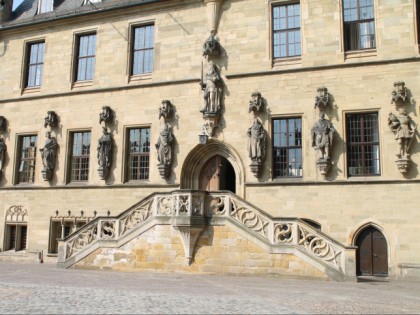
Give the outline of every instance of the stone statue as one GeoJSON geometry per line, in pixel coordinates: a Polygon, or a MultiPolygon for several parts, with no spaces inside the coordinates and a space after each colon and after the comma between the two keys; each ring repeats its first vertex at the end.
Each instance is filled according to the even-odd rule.
{"type": "Polygon", "coordinates": [[[58,144],[57,143],[56,138],[51,136],[51,133],[52,132],[48,131],[45,133],[46,137],[46,141],[43,148],[40,149],[41,156],[44,168],[42,172],[43,178],[47,181],[51,179],[54,170],[57,151],[58,144]]]}
{"type": "Polygon", "coordinates": [[[266,134],[264,129],[261,123],[258,119],[254,119],[253,125],[249,128],[247,133],[249,138],[248,146],[249,156],[254,163],[262,164],[265,157],[266,151],[266,134]]]}
{"type": "Polygon", "coordinates": [[[1,175],[4,162],[5,158],[5,152],[7,151],[7,147],[3,139],[0,138],[0,175],[1,175]]]}
{"type": "Polygon", "coordinates": [[[98,142],[97,151],[97,156],[98,160],[99,168],[98,170],[101,177],[101,179],[106,179],[108,174],[108,172],[112,162],[112,138],[106,127],[102,127],[102,129],[103,135],[99,138],[98,142]]]}
{"type": "Polygon", "coordinates": [[[204,95],[203,97],[204,101],[204,105],[200,112],[207,114],[217,114],[220,112],[223,95],[222,81],[215,65],[214,64],[210,64],[208,71],[200,83],[202,90],[204,90],[204,95]]]}
{"type": "Polygon", "coordinates": [[[334,131],[335,131],[331,122],[325,119],[325,114],[321,113],[318,120],[311,129],[312,145],[318,152],[318,158],[324,160],[328,160],[330,157],[330,149],[332,145],[334,131]]]}
{"type": "Polygon", "coordinates": [[[169,124],[165,123],[159,135],[159,138],[155,146],[157,150],[158,167],[160,171],[162,177],[166,177],[168,175],[169,169],[172,163],[172,149],[174,138],[170,129],[169,124]]]}
{"type": "Polygon", "coordinates": [[[395,135],[395,139],[398,140],[399,148],[399,153],[396,155],[400,158],[409,159],[409,149],[411,141],[415,132],[416,127],[415,124],[409,116],[405,112],[404,108],[400,108],[398,114],[389,113],[388,120],[388,125],[395,135]]]}

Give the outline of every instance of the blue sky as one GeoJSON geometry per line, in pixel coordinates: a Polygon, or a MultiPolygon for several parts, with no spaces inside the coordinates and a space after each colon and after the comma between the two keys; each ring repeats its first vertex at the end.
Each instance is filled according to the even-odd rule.
{"type": "Polygon", "coordinates": [[[24,2],[22,1],[24,0],[14,0],[13,3],[13,10],[20,5],[20,3],[24,2]]]}

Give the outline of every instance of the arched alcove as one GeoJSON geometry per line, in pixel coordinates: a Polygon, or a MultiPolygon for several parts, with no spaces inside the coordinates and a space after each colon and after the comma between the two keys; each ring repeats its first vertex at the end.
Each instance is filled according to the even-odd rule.
{"type": "Polygon", "coordinates": [[[226,144],[211,138],[204,146],[200,144],[193,148],[184,161],[181,171],[180,185],[182,189],[200,189],[200,176],[201,172],[208,161],[218,155],[227,160],[233,169],[235,176],[235,181],[234,185],[236,190],[236,194],[242,197],[244,196],[244,171],[243,164],[235,150],[226,144]]]}

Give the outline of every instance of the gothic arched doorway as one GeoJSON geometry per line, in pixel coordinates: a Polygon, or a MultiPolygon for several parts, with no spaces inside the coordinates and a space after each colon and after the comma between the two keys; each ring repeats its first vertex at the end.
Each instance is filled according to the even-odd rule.
{"type": "Polygon", "coordinates": [[[228,190],[236,194],[236,179],[235,172],[232,166],[227,159],[219,155],[215,155],[206,162],[202,169],[200,173],[199,180],[199,189],[202,190],[213,191],[224,190],[228,190]]]}
{"type": "Polygon", "coordinates": [[[368,226],[361,231],[358,235],[355,244],[357,248],[356,254],[357,276],[388,276],[388,255],[387,242],[383,234],[376,228],[372,226],[368,226]]]}

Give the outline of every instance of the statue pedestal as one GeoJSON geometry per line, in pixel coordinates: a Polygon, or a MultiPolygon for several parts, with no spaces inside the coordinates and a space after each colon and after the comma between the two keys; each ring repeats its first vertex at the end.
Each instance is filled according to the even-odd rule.
{"type": "Polygon", "coordinates": [[[210,137],[213,137],[215,129],[218,125],[220,117],[220,114],[218,113],[203,112],[203,118],[205,121],[203,128],[204,129],[206,134],[210,137]]]}
{"type": "Polygon", "coordinates": [[[161,178],[167,178],[169,174],[170,168],[170,166],[167,166],[159,164],[158,167],[158,168],[161,178]]]}
{"type": "MultiPolygon", "coordinates": [[[[44,180],[44,181],[48,181],[52,179],[52,170],[50,169],[43,169],[41,172],[42,176],[44,180]]],[[[0,172],[1,174],[1,170],[0,172]]]]}
{"type": "Polygon", "coordinates": [[[404,174],[407,173],[409,167],[411,163],[411,160],[408,158],[401,158],[395,161],[400,172],[400,173],[404,174]]]}
{"type": "Polygon", "coordinates": [[[252,162],[250,165],[251,172],[252,172],[255,177],[259,177],[261,172],[262,164],[261,162],[253,161],[252,162]]]}
{"type": "Polygon", "coordinates": [[[106,180],[106,177],[107,179],[109,169],[107,168],[105,168],[101,166],[101,167],[98,168],[98,172],[100,177],[102,180],[106,180]]]}
{"type": "Polygon", "coordinates": [[[330,159],[318,159],[316,165],[317,163],[317,167],[321,175],[325,178],[331,166],[331,164],[330,159]]]}

